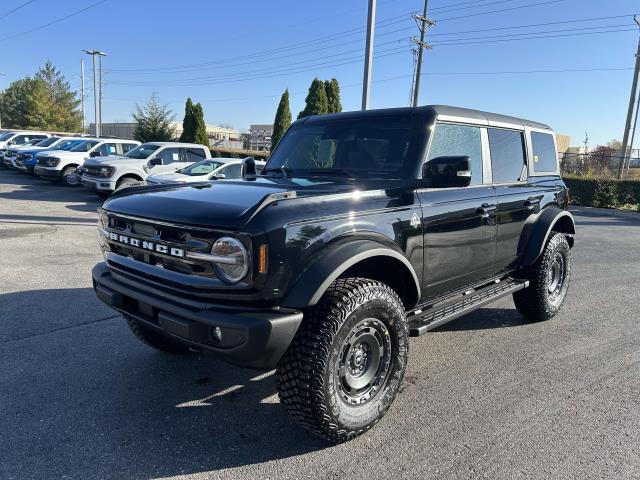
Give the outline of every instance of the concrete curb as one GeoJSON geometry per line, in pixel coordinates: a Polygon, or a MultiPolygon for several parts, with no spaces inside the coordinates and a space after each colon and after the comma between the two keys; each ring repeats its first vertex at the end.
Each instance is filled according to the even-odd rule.
{"type": "Polygon", "coordinates": [[[570,212],[576,212],[583,213],[588,215],[597,216],[609,216],[629,218],[640,220],[640,212],[634,212],[624,211],[612,209],[578,206],[571,206],[570,204],[569,209],[570,212]]]}

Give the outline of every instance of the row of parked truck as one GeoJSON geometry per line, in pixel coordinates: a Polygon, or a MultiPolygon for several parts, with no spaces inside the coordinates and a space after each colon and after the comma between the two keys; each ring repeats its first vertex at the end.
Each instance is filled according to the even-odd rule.
{"type": "MultiPolygon", "coordinates": [[[[0,164],[6,168],[13,169],[51,181],[69,186],[84,186],[96,192],[99,196],[104,197],[119,189],[146,184],[181,183],[226,179],[234,179],[242,177],[242,160],[230,158],[212,158],[208,147],[198,144],[170,142],[152,142],[142,143],[132,140],[78,136],[57,136],[42,132],[5,131],[0,134],[0,164]]],[[[256,162],[259,171],[265,162],[256,162]]]]}

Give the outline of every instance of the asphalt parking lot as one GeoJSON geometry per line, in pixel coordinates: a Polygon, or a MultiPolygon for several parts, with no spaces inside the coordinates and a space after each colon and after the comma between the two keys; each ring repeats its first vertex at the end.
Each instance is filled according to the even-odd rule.
{"type": "Polygon", "coordinates": [[[278,402],[273,375],[232,367],[214,359],[195,355],[176,357],[159,353],[137,342],[121,318],[94,298],[89,269],[101,259],[95,226],[97,197],[85,190],[60,187],[0,168],[0,479],[46,478],[233,478],[450,478],[621,479],[640,478],[640,316],[638,288],[640,281],[640,218],[613,217],[575,211],[578,226],[571,287],[563,312],[549,323],[526,324],[507,298],[411,341],[408,371],[401,392],[389,412],[374,430],[350,443],[334,446],[309,436],[292,422],[278,402]]]}

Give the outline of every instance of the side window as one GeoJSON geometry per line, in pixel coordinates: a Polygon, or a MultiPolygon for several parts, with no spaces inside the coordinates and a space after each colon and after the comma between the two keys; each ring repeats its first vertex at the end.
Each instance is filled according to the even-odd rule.
{"type": "Polygon", "coordinates": [[[135,144],[128,143],[124,143],[123,142],[122,147],[123,154],[128,152],[138,146],[135,144]]]}
{"type": "Polygon", "coordinates": [[[189,162],[194,162],[194,163],[202,160],[206,158],[205,156],[205,152],[203,149],[195,148],[186,148],[185,151],[186,157],[186,161],[189,162]]]}
{"type": "Polygon", "coordinates": [[[481,133],[480,127],[439,123],[436,125],[427,160],[428,161],[434,158],[445,156],[468,156],[470,159],[472,174],[471,185],[478,185],[483,183],[483,165],[481,133]]]}
{"type": "Polygon", "coordinates": [[[15,145],[21,145],[29,141],[30,137],[27,135],[19,135],[15,137],[12,142],[15,145]]]}
{"type": "Polygon", "coordinates": [[[99,156],[103,156],[114,155],[117,153],[116,149],[116,145],[113,143],[105,143],[96,148],[95,151],[99,153],[99,156]]]}
{"type": "Polygon", "coordinates": [[[557,154],[553,136],[551,134],[536,132],[531,132],[531,138],[533,154],[532,165],[534,172],[557,172],[557,154]]]}
{"type": "Polygon", "coordinates": [[[518,131],[501,129],[489,128],[488,133],[492,167],[493,183],[511,183],[519,181],[521,179],[525,165],[525,154],[523,133],[518,131]]]}
{"type": "Polygon", "coordinates": [[[218,172],[224,174],[226,179],[237,179],[241,177],[242,169],[242,165],[238,163],[239,164],[233,164],[225,167],[218,172]]]}
{"type": "Polygon", "coordinates": [[[174,148],[166,148],[159,152],[156,156],[162,159],[162,164],[165,165],[181,161],[180,150],[181,149],[173,147],[174,148]]]}

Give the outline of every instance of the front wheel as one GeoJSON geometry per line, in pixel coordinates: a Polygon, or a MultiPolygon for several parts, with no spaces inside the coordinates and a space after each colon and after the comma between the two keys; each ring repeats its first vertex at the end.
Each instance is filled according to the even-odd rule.
{"type": "Polygon", "coordinates": [[[547,243],[543,252],[536,262],[525,270],[525,278],[529,280],[530,284],[528,288],[518,291],[513,294],[514,301],[517,311],[527,318],[534,321],[542,321],[550,319],[560,311],[569,287],[571,271],[571,255],[570,247],[564,234],[554,232],[547,243]]]}
{"type": "Polygon", "coordinates": [[[404,375],[408,356],[408,331],[403,304],[396,293],[388,286],[376,281],[360,278],[338,279],[331,285],[320,301],[306,316],[292,343],[280,362],[277,372],[278,391],[281,402],[294,419],[311,432],[335,443],[351,439],[367,431],[381,419],[395,398],[404,375]]]}
{"type": "Polygon", "coordinates": [[[72,167],[67,167],[62,171],[61,175],[61,179],[62,183],[66,186],[74,187],[80,185],[80,180],[78,174],[76,173],[77,167],[71,166],[72,167]]]}

